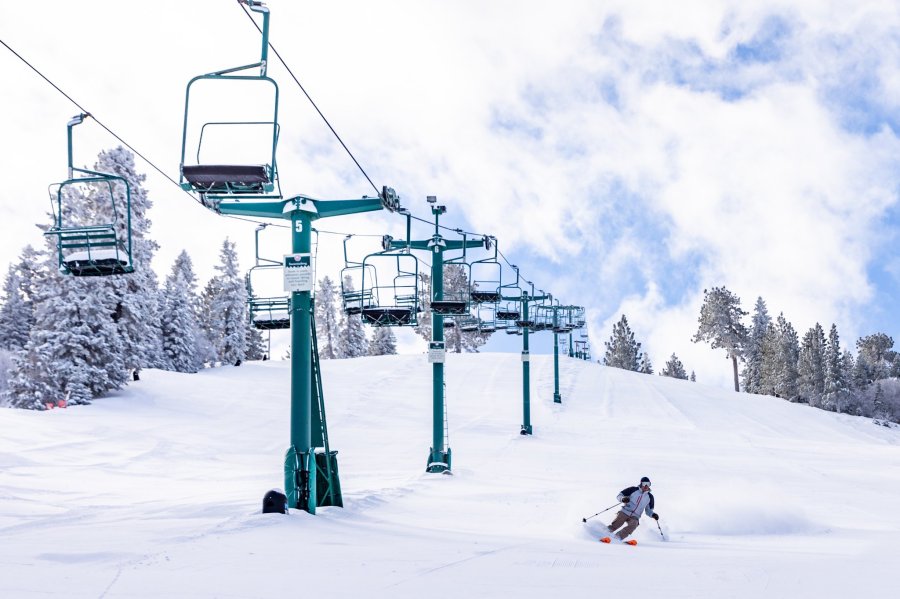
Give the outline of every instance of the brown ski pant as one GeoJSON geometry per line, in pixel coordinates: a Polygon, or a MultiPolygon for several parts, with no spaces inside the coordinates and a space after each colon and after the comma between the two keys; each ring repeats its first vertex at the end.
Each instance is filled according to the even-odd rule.
{"type": "Polygon", "coordinates": [[[624,511],[620,511],[614,520],[608,527],[609,531],[613,533],[624,525],[626,526],[615,535],[621,540],[623,540],[627,537],[639,526],[639,520],[637,517],[626,515],[624,511]]]}

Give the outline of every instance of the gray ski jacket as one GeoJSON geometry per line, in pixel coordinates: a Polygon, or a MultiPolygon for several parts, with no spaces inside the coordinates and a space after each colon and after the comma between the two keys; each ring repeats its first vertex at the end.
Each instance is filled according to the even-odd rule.
{"type": "Polygon", "coordinates": [[[650,491],[641,491],[639,487],[628,487],[620,492],[617,497],[618,501],[623,501],[627,497],[629,502],[623,506],[622,512],[629,516],[640,519],[642,511],[649,517],[653,515],[654,501],[654,497],[650,491]]]}

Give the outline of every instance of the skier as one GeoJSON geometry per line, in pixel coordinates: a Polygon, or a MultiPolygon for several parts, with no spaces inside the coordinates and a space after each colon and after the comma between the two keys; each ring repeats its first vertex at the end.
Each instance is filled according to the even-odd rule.
{"type": "MultiPolygon", "coordinates": [[[[659,517],[654,511],[654,498],[650,490],[651,482],[647,476],[641,478],[639,486],[623,489],[616,498],[624,504],[611,524],[607,527],[610,533],[620,530],[615,536],[623,542],[638,526],[641,512],[658,521],[659,517]]],[[[612,539],[605,537],[601,541],[607,543],[612,539]]],[[[635,545],[636,541],[625,541],[630,544],[635,545]]]]}

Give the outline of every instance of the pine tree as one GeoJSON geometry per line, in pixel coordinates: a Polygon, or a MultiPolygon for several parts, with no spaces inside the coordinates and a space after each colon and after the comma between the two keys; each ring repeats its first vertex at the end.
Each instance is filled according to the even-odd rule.
{"type": "Polygon", "coordinates": [[[32,325],[33,317],[31,309],[20,290],[21,281],[15,267],[11,265],[3,284],[3,302],[0,306],[0,349],[17,351],[23,348],[27,342],[32,325]]]}
{"type": "Polygon", "coordinates": [[[779,314],[774,326],[770,326],[764,341],[763,372],[763,392],[794,402],[799,401],[799,377],[797,369],[799,354],[799,341],[796,331],[783,315],[779,314]]]}
{"type": "Polygon", "coordinates": [[[246,360],[254,361],[263,360],[267,355],[267,345],[261,331],[249,324],[247,328],[246,349],[246,360]]]}
{"type": "MultiPolygon", "coordinates": [[[[338,327],[337,345],[335,347],[335,356],[341,359],[365,356],[368,352],[368,344],[360,315],[356,314],[350,315],[342,314],[338,327]]],[[[348,292],[354,291],[351,277],[347,275],[344,279],[343,289],[348,292]]]]}
{"type": "Polygon", "coordinates": [[[690,381],[692,382],[696,382],[696,376],[694,371],[692,371],[690,377],[690,381]]]}
{"type": "Polygon", "coordinates": [[[822,405],[824,409],[841,412],[850,392],[849,373],[846,369],[844,357],[840,345],[838,332],[835,324],[832,323],[825,352],[825,373],[824,392],[822,398],[822,405]]]}
{"type": "Polygon", "coordinates": [[[883,333],[877,333],[860,338],[856,343],[860,357],[864,359],[866,365],[868,370],[867,375],[867,381],[872,382],[890,377],[891,365],[887,358],[890,350],[893,346],[893,339],[889,336],[883,333]]]}
{"type": "Polygon", "coordinates": [[[218,271],[216,292],[212,299],[211,307],[216,323],[219,327],[214,345],[218,360],[225,364],[239,365],[245,359],[246,351],[247,328],[249,323],[248,312],[248,295],[243,279],[240,274],[235,243],[226,239],[220,251],[221,263],[214,268],[218,271]]]}
{"type": "Polygon", "coordinates": [[[772,321],[768,313],[766,305],[762,297],[758,297],[755,305],[747,342],[743,354],[745,365],[742,375],[744,390],[748,393],[761,393],[761,379],[763,340],[767,330],[772,321]]]}
{"type": "Polygon", "coordinates": [[[688,376],[680,359],[673,353],[660,374],[662,376],[685,380],[687,380],[688,376]]]}
{"type": "Polygon", "coordinates": [[[337,350],[339,331],[338,308],[338,291],[330,277],[326,276],[319,281],[318,288],[315,298],[315,305],[314,309],[319,356],[322,359],[333,359],[337,357],[337,350]]]}
{"type": "Polygon", "coordinates": [[[368,355],[376,356],[381,355],[394,355],[397,353],[396,344],[396,338],[391,327],[376,327],[373,337],[369,343],[368,355]]]}
{"type": "Polygon", "coordinates": [[[646,374],[654,374],[653,367],[649,355],[645,352],[642,357],[639,369],[639,372],[646,374]]]}
{"type": "Polygon", "coordinates": [[[420,312],[417,317],[417,323],[413,331],[427,341],[432,341],[431,286],[431,279],[430,275],[424,272],[418,272],[418,308],[420,312]]]}
{"type": "Polygon", "coordinates": [[[176,261],[171,274],[167,277],[162,295],[162,327],[163,367],[168,370],[191,373],[196,372],[203,366],[196,337],[199,330],[194,303],[190,295],[189,284],[184,277],[184,272],[176,261]]]}
{"type": "Polygon", "coordinates": [[[816,323],[804,336],[801,344],[798,362],[799,390],[801,399],[814,407],[821,407],[822,397],[825,390],[825,359],[826,343],[824,331],[820,324],[816,323]]]}
{"type": "Polygon", "coordinates": [[[640,367],[641,354],[640,350],[641,344],[635,341],[634,335],[629,326],[626,316],[623,314],[619,322],[614,325],[612,334],[609,341],[605,342],[606,352],[603,363],[608,366],[634,371],[638,371],[640,367]]]}
{"type": "Polygon", "coordinates": [[[224,326],[222,315],[214,312],[214,304],[221,291],[221,282],[218,277],[214,277],[207,282],[207,284],[199,297],[200,312],[199,327],[201,334],[198,340],[199,348],[199,355],[204,363],[214,367],[218,360],[217,348],[224,326]]]}
{"type": "Polygon", "coordinates": [[[704,299],[699,319],[699,327],[692,342],[710,341],[712,349],[722,348],[726,350],[728,356],[732,361],[735,392],[739,391],[738,366],[737,361],[742,355],[743,349],[747,343],[748,331],[740,320],[748,313],[740,308],[740,299],[724,287],[718,287],[710,291],[704,290],[704,299]]]}
{"type": "Polygon", "coordinates": [[[886,423],[890,419],[887,406],[884,399],[884,391],[880,381],[876,381],[875,385],[872,416],[875,423],[880,424],[886,423]]]}
{"type": "MultiPolygon", "coordinates": [[[[120,146],[112,150],[101,152],[95,165],[95,170],[120,176],[128,181],[130,189],[132,262],[135,272],[127,276],[102,277],[102,284],[108,287],[117,300],[114,310],[116,325],[123,339],[124,351],[123,359],[127,368],[136,371],[145,368],[163,365],[160,305],[157,278],[150,264],[159,245],[149,237],[151,222],[147,215],[152,203],[143,184],[146,176],[136,172],[133,153],[120,146]]],[[[125,189],[122,184],[113,185],[116,211],[115,219],[118,240],[127,239],[127,222],[125,189]]],[[[90,220],[112,218],[112,207],[108,202],[108,192],[95,195],[93,209],[97,215],[90,220]]]]}
{"type": "Polygon", "coordinates": [[[70,405],[87,404],[93,398],[113,389],[121,388],[127,381],[127,372],[124,361],[124,342],[112,317],[118,299],[108,288],[89,279],[62,275],[56,270],[56,254],[48,254],[47,262],[34,282],[35,324],[23,349],[13,357],[13,365],[9,382],[10,406],[31,409],[45,409],[46,404],[55,404],[64,400],[70,405]]]}

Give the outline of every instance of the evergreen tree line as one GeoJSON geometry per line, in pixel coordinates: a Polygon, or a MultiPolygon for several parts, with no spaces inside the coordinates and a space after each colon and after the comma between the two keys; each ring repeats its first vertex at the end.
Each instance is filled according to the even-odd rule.
{"type": "MultiPolygon", "coordinates": [[[[133,274],[105,277],[78,277],[59,274],[55,237],[47,238],[44,250],[27,246],[5,275],[0,312],[0,390],[3,402],[17,408],[42,409],[62,404],[77,405],[124,386],[131,379],[138,380],[141,369],[155,368],[188,373],[217,364],[240,364],[243,360],[262,358],[262,336],[248,325],[247,292],[239,272],[234,243],[224,240],[216,273],[200,294],[190,257],[182,251],[161,289],[150,262],[159,246],[149,237],[151,201],[142,185],[145,177],[136,172],[132,153],[121,147],[100,153],[93,170],[119,175],[129,181],[131,196],[132,252],[133,274]]],[[[75,223],[126,222],[124,185],[115,185],[113,203],[86,184],[85,189],[73,190],[67,199],[68,217],[75,223]]]]}
{"type": "Polygon", "coordinates": [[[827,410],[872,418],[881,423],[900,422],[900,355],[892,349],[894,339],[883,333],[875,333],[856,340],[856,356],[842,346],[836,325],[832,324],[827,334],[818,322],[801,337],[782,312],[773,320],[762,297],[756,300],[749,328],[743,324],[743,317],[749,314],[740,307],[740,298],[725,288],[720,287],[704,291],[704,299],[694,342],[707,341],[715,349],[725,349],[732,362],[736,392],[742,387],[745,392],[769,395],[827,410]],[[739,375],[738,362],[743,366],[739,375]]]}
{"type": "MultiPolygon", "coordinates": [[[[607,366],[648,374],[654,374],[654,370],[649,354],[641,351],[641,343],[636,341],[633,332],[628,323],[627,317],[623,314],[619,322],[614,325],[612,334],[608,342],[604,342],[606,350],[602,363],[607,366]]],[[[659,375],[674,378],[696,382],[696,376],[693,371],[688,375],[684,365],[673,351],[659,375]]]]}

